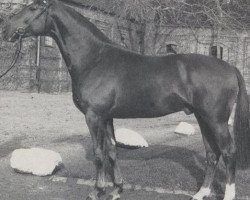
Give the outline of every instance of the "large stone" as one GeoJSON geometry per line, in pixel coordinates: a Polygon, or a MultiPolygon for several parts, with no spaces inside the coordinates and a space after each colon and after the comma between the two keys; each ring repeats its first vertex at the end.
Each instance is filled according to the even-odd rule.
{"type": "Polygon", "coordinates": [[[117,144],[117,146],[131,148],[133,148],[148,147],[148,143],[147,142],[141,135],[134,131],[126,128],[120,128],[115,131],[115,136],[117,144]]]}
{"type": "Polygon", "coordinates": [[[15,171],[23,173],[30,173],[34,175],[40,176],[44,176],[51,175],[57,167],[59,167],[62,163],[62,159],[60,155],[56,152],[50,150],[39,148],[32,148],[30,149],[18,149],[14,150],[11,156],[10,163],[11,166],[15,171]]]}
{"type": "Polygon", "coordinates": [[[194,135],[195,134],[195,130],[194,126],[188,123],[184,122],[180,122],[176,128],[174,132],[178,134],[190,136],[190,135],[194,135]]]}

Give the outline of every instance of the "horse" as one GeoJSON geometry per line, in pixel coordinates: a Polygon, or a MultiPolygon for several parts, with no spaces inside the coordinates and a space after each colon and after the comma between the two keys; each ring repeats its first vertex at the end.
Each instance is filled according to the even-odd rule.
{"type": "Polygon", "coordinates": [[[116,145],[111,140],[115,140],[113,119],[118,118],[122,119],[129,118],[151,118],[164,116],[176,112],[183,111],[187,114],[193,113],[197,119],[201,132],[206,152],[207,165],[204,180],[199,190],[191,199],[200,200],[207,196],[211,195],[211,185],[219,158],[222,157],[226,167],[226,184],[224,200],[235,200],[235,186],[236,166],[246,170],[250,162],[249,155],[250,139],[248,115],[249,111],[249,106],[246,89],[243,77],[237,68],[215,57],[196,54],[181,54],[162,56],[147,56],[138,54],[122,48],[112,42],[92,23],[72,8],[57,0],[35,0],[31,4],[26,6],[5,22],[3,33],[4,41],[15,42],[19,37],[40,36],[51,36],[56,42],[63,57],[72,80],[72,95],[74,104],[85,116],[86,121],[93,143],[93,150],[95,158],[94,163],[96,167],[96,182],[92,192],[87,196],[86,200],[98,200],[105,193],[105,175],[107,170],[112,178],[114,188],[106,199],[111,200],[119,199],[123,190],[123,180],[117,159],[116,145]],[[233,134],[229,132],[228,121],[231,111],[235,102],[237,102],[233,134]],[[109,163],[110,171],[105,168],[105,162],[109,163]]]}

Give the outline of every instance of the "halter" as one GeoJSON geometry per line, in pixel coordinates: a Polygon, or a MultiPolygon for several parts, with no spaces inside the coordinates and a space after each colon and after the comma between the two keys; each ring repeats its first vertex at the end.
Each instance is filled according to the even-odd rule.
{"type": "MultiPolygon", "coordinates": [[[[28,26],[22,27],[18,27],[16,31],[14,32],[10,38],[13,38],[16,34],[22,37],[22,35],[23,37],[26,31],[30,26],[33,21],[37,19],[44,13],[49,10],[47,9],[52,5],[50,4],[45,0],[43,1],[44,5],[42,11],[35,16],[30,22],[30,23],[26,25],[28,26]]],[[[46,21],[44,26],[45,28],[46,26],[46,21]]],[[[46,18],[47,20],[47,17],[46,18]]]]}

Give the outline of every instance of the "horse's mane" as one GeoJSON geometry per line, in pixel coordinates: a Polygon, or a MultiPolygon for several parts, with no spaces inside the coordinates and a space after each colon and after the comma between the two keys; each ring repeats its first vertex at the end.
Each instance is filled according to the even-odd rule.
{"type": "Polygon", "coordinates": [[[143,56],[137,52],[133,51],[122,46],[121,45],[114,42],[110,39],[91,22],[84,16],[73,8],[70,6],[74,6],[79,7],[78,5],[73,4],[70,2],[62,0],[59,0],[59,1],[63,6],[64,9],[77,21],[89,30],[91,34],[106,46],[108,46],[118,49],[116,50],[121,50],[126,52],[143,56]]]}
{"type": "Polygon", "coordinates": [[[92,34],[101,41],[107,43],[114,43],[103,33],[92,23],[85,17],[77,11],[69,6],[62,3],[65,9],[75,20],[79,22],[79,24],[83,24],[91,33],[92,34]]]}

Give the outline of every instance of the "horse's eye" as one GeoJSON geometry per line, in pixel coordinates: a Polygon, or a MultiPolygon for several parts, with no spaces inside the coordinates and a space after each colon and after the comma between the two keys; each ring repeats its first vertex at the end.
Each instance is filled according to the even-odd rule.
{"type": "Polygon", "coordinates": [[[28,24],[29,20],[30,19],[26,19],[25,18],[24,23],[28,24]]]}
{"type": "Polygon", "coordinates": [[[33,11],[38,9],[38,6],[37,5],[33,5],[28,8],[33,11]]]}

